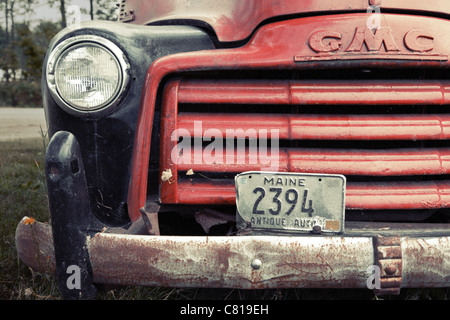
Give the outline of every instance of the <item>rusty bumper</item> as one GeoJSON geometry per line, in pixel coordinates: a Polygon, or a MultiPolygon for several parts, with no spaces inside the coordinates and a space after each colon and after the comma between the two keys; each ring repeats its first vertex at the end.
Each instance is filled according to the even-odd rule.
{"type": "MultiPolygon", "coordinates": [[[[216,237],[144,236],[101,232],[88,237],[86,242],[91,266],[93,282],[101,284],[183,287],[212,287],[254,289],[273,288],[368,288],[377,290],[380,294],[397,293],[401,287],[450,287],[450,235],[434,236],[383,236],[375,235],[363,236],[354,231],[352,236],[304,236],[300,237],[278,236],[230,236],[216,237]]],[[[33,221],[26,217],[17,225],[16,242],[20,259],[31,268],[46,273],[55,273],[55,260],[51,227],[47,224],[33,221]]]]}

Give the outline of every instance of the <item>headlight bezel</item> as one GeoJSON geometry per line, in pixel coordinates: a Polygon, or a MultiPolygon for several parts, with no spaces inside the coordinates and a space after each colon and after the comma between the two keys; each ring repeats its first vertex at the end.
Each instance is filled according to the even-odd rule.
{"type": "Polygon", "coordinates": [[[68,113],[76,116],[87,117],[101,117],[114,112],[115,108],[123,98],[129,83],[130,75],[130,65],[123,51],[113,42],[103,37],[95,35],[78,35],[66,39],[57,44],[50,54],[47,60],[46,71],[46,81],[51,95],[59,106],[68,113]],[[58,90],[55,79],[55,69],[60,58],[69,51],[83,46],[86,45],[96,46],[106,51],[114,57],[118,66],[120,75],[117,88],[113,96],[106,102],[94,108],[86,109],[74,105],[66,101],[62,96],[58,90]]]}

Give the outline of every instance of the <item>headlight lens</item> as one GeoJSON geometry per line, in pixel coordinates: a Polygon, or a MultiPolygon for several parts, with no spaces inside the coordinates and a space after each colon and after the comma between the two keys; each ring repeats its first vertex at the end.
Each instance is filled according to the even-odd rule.
{"type": "Polygon", "coordinates": [[[58,60],[55,67],[55,82],[58,92],[65,101],[74,107],[83,110],[94,110],[102,107],[113,99],[119,89],[121,81],[121,72],[116,59],[111,53],[104,49],[94,45],[80,45],[75,48],[72,48],[63,53],[58,60]]]}
{"type": "Polygon", "coordinates": [[[73,113],[94,114],[116,104],[120,100],[120,96],[123,92],[128,78],[128,64],[119,48],[106,39],[94,36],[80,36],[74,39],[70,38],[57,46],[50,57],[47,69],[47,80],[51,93],[66,111],[73,113]]]}

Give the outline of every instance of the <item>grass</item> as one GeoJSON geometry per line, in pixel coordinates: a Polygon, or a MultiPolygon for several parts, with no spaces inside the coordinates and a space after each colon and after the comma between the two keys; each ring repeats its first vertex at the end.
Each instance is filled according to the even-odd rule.
{"type": "MultiPolygon", "coordinates": [[[[31,216],[40,221],[45,222],[49,220],[46,190],[44,174],[44,152],[47,142],[45,137],[41,139],[0,142],[0,271],[0,300],[57,300],[61,298],[54,276],[41,274],[32,271],[17,258],[14,235],[17,224],[23,216],[31,216]]],[[[373,300],[380,299],[403,300],[450,300],[450,289],[414,289],[403,290],[399,296],[388,296],[376,297],[370,290],[314,289],[247,290],[229,289],[192,289],[170,288],[125,287],[123,288],[100,288],[97,299],[102,300],[273,300],[308,300],[312,299],[331,300],[373,300]]]]}
{"type": "Polygon", "coordinates": [[[23,216],[33,216],[36,220],[48,221],[48,206],[43,173],[44,155],[42,140],[36,139],[27,141],[0,142],[0,228],[1,232],[0,271],[0,299],[44,298],[57,295],[57,288],[52,284],[53,280],[49,276],[33,274],[26,266],[17,259],[14,235],[17,224],[23,216]]]}

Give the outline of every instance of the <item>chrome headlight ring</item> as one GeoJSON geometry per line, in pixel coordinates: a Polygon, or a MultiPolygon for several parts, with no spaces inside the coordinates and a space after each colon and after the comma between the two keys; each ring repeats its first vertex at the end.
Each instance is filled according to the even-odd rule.
{"type": "Polygon", "coordinates": [[[111,41],[102,37],[93,35],[80,35],[64,40],[56,46],[49,56],[46,71],[46,82],[52,96],[60,107],[70,114],[77,116],[100,117],[112,112],[121,100],[129,82],[129,75],[130,65],[122,50],[111,41]]]}

